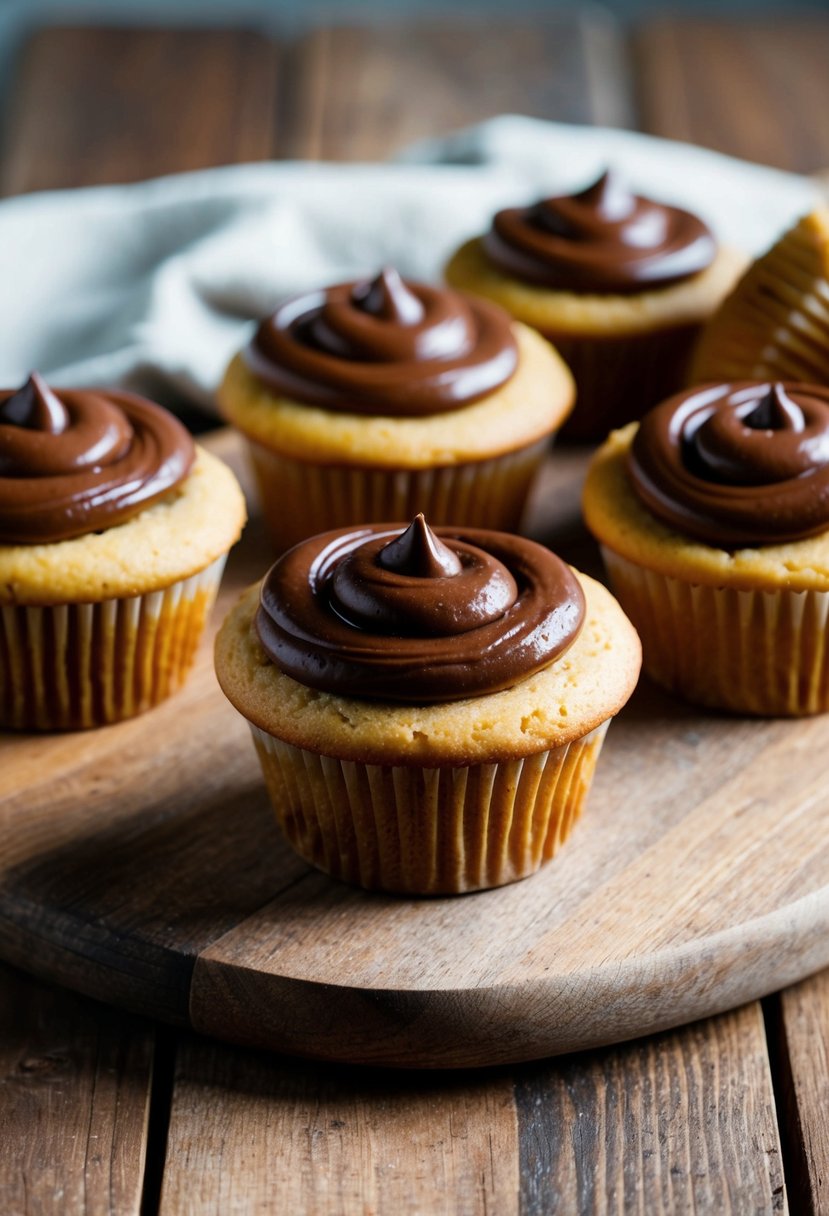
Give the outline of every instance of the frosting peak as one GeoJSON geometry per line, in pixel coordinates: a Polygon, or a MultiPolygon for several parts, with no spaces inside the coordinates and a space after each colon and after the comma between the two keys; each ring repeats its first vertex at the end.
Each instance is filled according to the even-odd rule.
{"type": "Polygon", "coordinates": [[[508,315],[496,306],[451,290],[405,280],[392,268],[386,268],[372,280],[341,284],[288,301],[262,323],[243,356],[254,374],[282,397],[331,410],[362,414],[415,416],[442,413],[476,401],[504,385],[517,368],[517,348],[508,315]]]}
{"type": "Polygon", "coordinates": [[[805,424],[803,411],[788,395],[783,384],[775,382],[763,396],[752,402],[748,411],[743,414],[741,420],[744,426],[757,430],[786,430],[803,431],[805,424]]]}
{"type": "Polygon", "coordinates": [[[374,280],[356,284],[352,290],[352,301],[365,312],[402,325],[417,325],[423,320],[424,310],[420,300],[405,284],[396,269],[386,266],[374,280]]]}
{"type": "Polygon", "coordinates": [[[829,529],[829,389],[817,386],[760,382],[742,382],[734,384],[701,386],[672,397],[643,418],[631,448],[629,470],[635,492],[655,515],[682,531],[718,547],[770,544],[801,539],[829,529]]]}
{"type": "Polygon", "coordinates": [[[0,405],[0,425],[11,425],[33,430],[43,431],[55,435],[65,430],[69,423],[69,416],[63,404],[37,372],[32,372],[29,378],[21,388],[7,397],[0,405]]]}
{"type": "Polygon", "coordinates": [[[378,562],[384,569],[412,577],[428,578],[453,577],[461,572],[462,564],[457,555],[440,540],[427,524],[422,511],[404,532],[384,545],[378,554],[378,562]]]}
{"type": "Polygon", "coordinates": [[[192,439],[182,425],[163,408],[132,394],[107,390],[52,390],[36,372],[19,390],[0,391],[0,544],[50,543],[102,530],[123,522],[162,497],[188,474],[195,455],[192,439]]]}
{"type": "Polygon", "coordinates": [[[583,621],[584,599],[579,583],[566,565],[542,546],[516,536],[474,529],[429,528],[421,514],[407,529],[385,525],[325,533],[295,547],[274,565],[264,580],[255,627],[266,653],[284,671],[303,684],[326,691],[396,701],[450,701],[502,690],[548,665],[574,641],[583,621]]]}
{"type": "Polygon", "coordinates": [[[617,173],[607,169],[594,183],[573,195],[545,198],[525,208],[510,208],[498,212],[482,244],[490,260],[505,273],[541,286],[571,291],[622,294],[670,285],[703,270],[712,262],[716,251],[714,238],[703,222],[689,212],[634,195],[617,173]]]}

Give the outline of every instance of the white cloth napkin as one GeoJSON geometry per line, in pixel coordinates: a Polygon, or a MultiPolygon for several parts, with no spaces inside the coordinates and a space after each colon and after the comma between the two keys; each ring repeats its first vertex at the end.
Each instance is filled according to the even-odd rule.
{"type": "Polygon", "coordinates": [[[689,146],[619,130],[566,126],[506,115],[449,137],[417,145],[391,165],[352,165],[288,162],[222,168],[129,185],[35,194],[0,202],[0,386],[16,386],[35,367],[58,385],[118,383],[161,394],[170,389],[208,407],[227,360],[251,330],[251,320],[271,310],[282,297],[314,286],[369,274],[388,262],[411,276],[436,279],[446,256],[463,238],[482,230],[496,207],[584,186],[610,164],[623,171],[636,191],[689,207],[708,220],[723,241],[757,253],[821,198],[813,181],[689,146]]]}

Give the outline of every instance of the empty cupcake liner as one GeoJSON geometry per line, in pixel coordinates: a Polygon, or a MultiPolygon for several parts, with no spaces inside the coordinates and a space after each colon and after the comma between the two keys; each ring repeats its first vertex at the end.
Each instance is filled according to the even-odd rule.
{"type": "Polygon", "coordinates": [[[352,466],[314,465],[281,455],[252,440],[248,441],[265,521],[277,550],[281,552],[313,534],[354,524],[408,521],[422,510],[431,525],[473,526],[513,532],[518,529],[532,482],[551,440],[546,436],[530,445],[484,461],[417,470],[352,466]]]}
{"type": "Polygon", "coordinates": [[[365,764],[324,756],[287,744],[251,724],[251,730],[277,818],[290,844],[304,859],[333,876],[369,889],[420,895],[464,893],[506,884],[530,875],[556,854],[582,811],[609,720],[575,742],[518,759],[466,767],[420,767],[365,764]]]}
{"type": "Polygon", "coordinates": [[[692,382],[715,380],[772,379],[822,384],[829,382],[829,228],[822,212],[804,217],[769,252],[753,264],[704,329],[693,363],[692,382]]]}
{"type": "Polygon", "coordinates": [[[602,551],[614,592],[642,638],[644,670],[654,681],[694,703],[741,713],[769,716],[797,716],[829,711],[829,592],[787,590],[747,591],[694,584],[646,569],[604,547],[602,551]]]}
{"type": "Polygon", "coordinates": [[[95,727],[129,718],[159,703],[182,684],[192,664],[207,619],[217,593],[226,558],[225,554],[203,570],[164,589],[140,596],[89,603],[40,606],[0,605],[0,726],[13,729],[53,730],[95,727]]]}

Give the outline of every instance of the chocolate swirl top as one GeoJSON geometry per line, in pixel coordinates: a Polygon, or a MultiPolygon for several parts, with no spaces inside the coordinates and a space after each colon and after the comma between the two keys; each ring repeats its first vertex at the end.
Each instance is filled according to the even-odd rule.
{"type": "Polygon", "coordinates": [[[196,456],[192,439],[182,425],[164,409],[131,393],[109,390],[51,390],[36,372],[26,384],[17,391],[0,391],[0,544],[21,544],[59,541],[109,528],[128,519],[163,496],[186,476],[196,456]]]}
{"type": "Polygon", "coordinates": [[[758,382],[700,386],[672,397],[645,416],[633,441],[628,468],[635,492],[654,515],[683,532],[714,546],[728,548],[795,541],[829,529],[829,388],[817,386],[758,382]]]}
{"type": "Polygon", "coordinates": [[[336,411],[368,415],[417,416],[442,413],[476,401],[502,386],[516,370],[518,357],[509,317],[497,306],[450,290],[402,280],[395,270],[385,269],[374,281],[342,284],[290,300],[262,322],[244,356],[248,366],[261,381],[284,397],[336,411]]]}
{"type": "Polygon", "coordinates": [[[712,263],[716,252],[716,241],[707,226],[692,213],[633,195],[614,173],[606,172],[589,188],[572,196],[545,198],[528,207],[503,209],[495,215],[491,229],[482,240],[487,257],[503,272],[536,285],[573,292],[622,294],[668,286],[702,271],[712,263]]]}
{"type": "Polygon", "coordinates": [[[327,532],[293,548],[272,567],[264,581],[254,627],[266,652],[280,669],[307,686],[342,695],[417,703],[452,701],[505,689],[549,664],[573,643],[583,623],[584,599],[580,584],[566,565],[541,545],[516,536],[477,529],[429,528],[420,514],[406,531],[386,524],[327,532]]]}

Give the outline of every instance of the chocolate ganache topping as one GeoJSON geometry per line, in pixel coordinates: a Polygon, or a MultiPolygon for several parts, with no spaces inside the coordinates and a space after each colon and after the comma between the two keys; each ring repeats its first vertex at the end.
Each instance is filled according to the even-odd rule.
{"type": "Polygon", "coordinates": [[[290,300],[262,322],[243,356],[256,377],[282,396],[335,411],[392,416],[415,416],[442,413],[478,400],[505,384],[517,368],[517,348],[508,315],[496,306],[451,290],[403,280],[395,270],[387,268],[372,281],[342,284],[290,300]]]}
{"type": "Polygon", "coordinates": [[[702,271],[714,261],[717,245],[708,227],[692,213],[633,195],[614,173],[607,171],[589,188],[572,196],[545,198],[528,207],[503,209],[495,215],[491,229],[482,240],[487,257],[503,272],[536,285],[576,292],[623,294],[671,285],[702,271]]]}
{"type": "Polygon", "coordinates": [[[829,388],[798,384],[742,382],[698,387],[672,397],[645,416],[636,435],[629,457],[629,473],[636,493],[653,514],[684,533],[718,547],[753,546],[801,539],[829,529],[829,388]]]}
{"type": "Polygon", "coordinates": [[[131,393],[109,390],[52,390],[35,372],[18,391],[0,391],[0,544],[22,544],[60,541],[120,524],[162,497],[188,474],[195,456],[193,441],[182,425],[164,409],[131,393]]]}
{"type": "Polygon", "coordinates": [[[280,669],[307,686],[342,695],[410,702],[444,702],[503,690],[548,665],[574,642],[583,622],[585,597],[569,567],[542,546],[517,536],[477,529],[429,528],[420,514],[406,530],[386,524],[327,532],[293,548],[272,567],[264,581],[254,627],[267,654],[280,669]]]}

